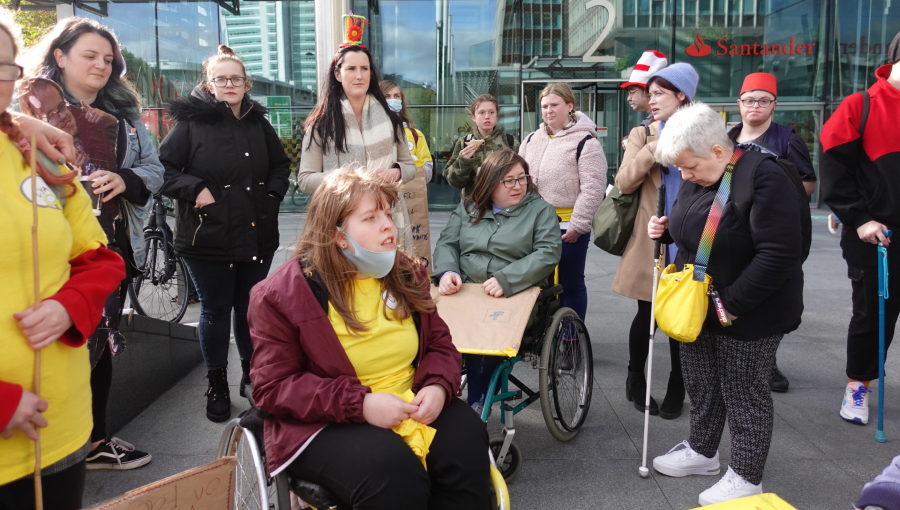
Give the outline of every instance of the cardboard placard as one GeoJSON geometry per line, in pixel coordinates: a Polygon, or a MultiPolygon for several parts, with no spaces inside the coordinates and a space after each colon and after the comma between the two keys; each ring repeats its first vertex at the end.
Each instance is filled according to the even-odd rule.
{"type": "Polygon", "coordinates": [[[454,344],[461,353],[495,355],[513,357],[518,353],[526,327],[540,292],[540,287],[531,287],[512,296],[498,298],[485,294],[480,284],[463,284],[461,290],[455,294],[445,296],[440,295],[437,287],[432,286],[431,295],[435,302],[440,316],[449,327],[454,344]]]}
{"type": "Polygon", "coordinates": [[[427,191],[424,170],[417,167],[416,176],[413,180],[402,185],[403,198],[407,208],[415,254],[426,268],[428,274],[431,274],[431,264],[432,260],[428,210],[427,191]]]}
{"type": "Polygon", "coordinates": [[[234,478],[236,466],[236,457],[223,457],[223,458],[133,490],[94,506],[85,510],[105,510],[109,509],[126,510],[234,510],[234,478]]]}

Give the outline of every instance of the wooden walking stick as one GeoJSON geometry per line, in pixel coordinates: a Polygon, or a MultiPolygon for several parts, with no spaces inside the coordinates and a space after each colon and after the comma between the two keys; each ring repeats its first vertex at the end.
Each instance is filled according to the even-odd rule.
{"type": "MultiPolygon", "coordinates": [[[[32,232],[32,240],[34,287],[34,301],[33,310],[38,311],[41,302],[40,291],[38,233],[38,208],[36,163],[36,137],[32,134],[30,142],[30,148],[31,196],[33,217],[32,232]]],[[[34,476],[35,506],[36,510],[43,510],[41,470],[41,451],[40,428],[34,427],[38,436],[35,442],[35,459],[34,476]]],[[[34,355],[33,388],[34,394],[40,397],[41,367],[41,350],[36,350],[34,355]]]]}

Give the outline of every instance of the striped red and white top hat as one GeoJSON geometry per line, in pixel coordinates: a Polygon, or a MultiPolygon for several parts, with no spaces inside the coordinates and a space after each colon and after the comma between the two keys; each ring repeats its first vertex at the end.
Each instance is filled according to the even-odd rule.
{"type": "Polygon", "coordinates": [[[636,85],[646,88],[647,83],[652,75],[667,66],[667,57],[662,53],[655,50],[647,50],[642,55],[638,62],[635,66],[629,78],[628,82],[624,83],[620,88],[627,88],[631,86],[636,85]]]}

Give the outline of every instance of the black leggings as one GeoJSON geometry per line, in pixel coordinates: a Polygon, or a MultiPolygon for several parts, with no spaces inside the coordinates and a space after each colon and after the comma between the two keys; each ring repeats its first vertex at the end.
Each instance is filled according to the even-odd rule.
{"type": "MultiPolygon", "coordinates": [[[[76,465],[55,474],[42,476],[43,501],[44,507],[49,510],[77,510],[82,508],[82,500],[84,491],[86,468],[85,462],[83,461],[76,465]]],[[[0,510],[31,510],[35,508],[34,493],[34,482],[32,477],[27,477],[9,483],[0,487],[0,510]]]]}
{"type": "Polygon", "coordinates": [[[406,443],[393,431],[362,423],[346,424],[331,424],[322,430],[286,471],[290,476],[322,485],[330,489],[343,505],[354,510],[372,509],[487,510],[490,504],[490,474],[487,430],[477,415],[460,399],[452,398],[450,403],[430,426],[438,430],[426,459],[428,472],[406,443]]]}
{"type": "MultiPolygon", "coordinates": [[[[638,311],[631,325],[629,339],[629,371],[643,372],[649,351],[649,331],[651,316],[651,302],[638,300],[638,311]]],[[[682,376],[680,349],[680,343],[670,338],[669,342],[671,362],[671,372],[678,377],[682,376]]]]}
{"type": "Polygon", "coordinates": [[[107,406],[111,387],[112,377],[112,357],[108,345],[104,345],[102,353],[96,365],[91,371],[90,382],[92,394],[92,405],[93,429],[91,435],[91,442],[101,441],[106,439],[107,432],[106,428],[107,406]]]}

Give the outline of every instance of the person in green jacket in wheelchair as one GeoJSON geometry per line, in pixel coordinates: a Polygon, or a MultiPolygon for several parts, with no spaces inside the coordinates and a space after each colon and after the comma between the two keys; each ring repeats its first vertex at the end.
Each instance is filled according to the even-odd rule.
{"type": "MultiPolygon", "coordinates": [[[[533,286],[544,287],[552,283],[555,269],[559,262],[562,248],[557,215],[553,206],[541,199],[530,177],[528,162],[511,149],[505,149],[489,154],[475,180],[472,195],[460,203],[441,234],[434,252],[432,280],[443,296],[459,292],[463,283],[480,283],[485,293],[498,298],[507,297],[533,286]]],[[[497,356],[465,355],[468,390],[467,401],[480,415],[493,370],[504,358],[497,356]]]]}

